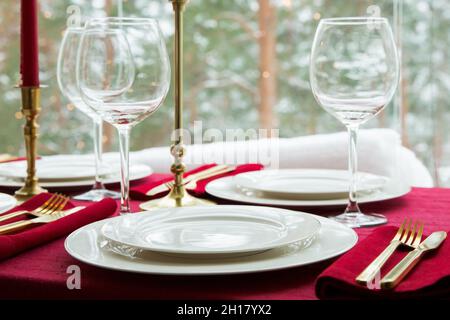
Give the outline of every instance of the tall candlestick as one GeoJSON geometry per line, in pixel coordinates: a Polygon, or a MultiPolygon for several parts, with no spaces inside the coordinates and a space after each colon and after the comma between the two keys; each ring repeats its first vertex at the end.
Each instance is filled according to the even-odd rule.
{"type": "Polygon", "coordinates": [[[26,87],[39,87],[39,73],[38,50],[38,5],[37,0],[21,0],[21,31],[20,35],[21,39],[21,61],[20,65],[21,81],[21,86],[26,87]]]}
{"type": "Polygon", "coordinates": [[[176,135],[175,140],[171,148],[171,152],[174,158],[174,162],[171,167],[171,171],[174,175],[174,186],[166,197],[142,203],[139,207],[143,210],[150,210],[158,208],[216,205],[211,201],[196,198],[187,193],[184,187],[183,176],[185,170],[185,166],[182,160],[185,152],[182,133],[183,125],[183,64],[183,13],[189,0],[169,0],[172,4],[175,15],[174,18],[175,31],[174,40],[174,70],[175,80],[174,91],[175,123],[174,128],[176,135]]]}
{"type": "Polygon", "coordinates": [[[26,200],[40,193],[46,191],[39,186],[36,171],[37,145],[38,129],[37,118],[40,111],[40,89],[39,74],[38,51],[38,7],[37,0],[21,0],[21,62],[20,66],[21,80],[20,84],[22,95],[22,113],[25,117],[24,134],[27,163],[27,175],[23,187],[16,191],[15,196],[20,201],[26,200]]]}

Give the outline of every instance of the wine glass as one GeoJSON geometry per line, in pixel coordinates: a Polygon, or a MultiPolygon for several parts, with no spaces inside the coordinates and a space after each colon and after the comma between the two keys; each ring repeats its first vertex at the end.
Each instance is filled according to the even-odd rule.
{"type": "Polygon", "coordinates": [[[129,136],[132,127],[156,111],[160,106],[167,95],[170,83],[170,63],[163,37],[158,24],[156,20],[144,18],[121,18],[110,17],[90,19],[86,25],[81,40],[77,57],[77,79],[82,98],[102,119],[110,123],[117,128],[120,140],[121,170],[121,203],[120,214],[126,214],[131,212],[129,204],[129,136]]]}
{"type": "Polygon", "coordinates": [[[346,126],[349,134],[349,170],[350,174],[349,203],[344,213],[334,218],[336,220],[351,227],[359,227],[383,224],[387,222],[386,217],[376,214],[363,214],[358,206],[357,195],[357,135],[359,126],[375,116],[385,108],[392,98],[396,90],[399,79],[399,60],[391,27],[387,19],[370,17],[357,17],[353,18],[342,18],[322,19],[317,29],[312,48],[310,68],[310,82],[313,93],[317,101],[323,108],[346,126]]]}
{"type": "Polygon", "coordinates": [[[83,29],[79,28],[68,28],[64,34],[58,56],[57,69],[57,79],[59,87],[64,96],[79,110],[92,119],[94,125],[93,130],[94,153],[95,163],[95,180],[93,188],[89,191],[74,197],[75,200],[92,201],[99,201],[108,197],[116,199],[120,198],[120,193],[106,189],[103,184],[101,176],[102,160],[102,149],[103,121],[94,111],[85,104],[81,97],[76,78],[76,71],[77,53],[83,29]]]}

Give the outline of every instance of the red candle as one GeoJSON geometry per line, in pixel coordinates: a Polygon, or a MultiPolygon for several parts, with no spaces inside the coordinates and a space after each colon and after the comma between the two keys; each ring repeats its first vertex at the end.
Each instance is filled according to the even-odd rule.
{"type": "Polygon", "coordinates": [[[39,73],[38,50],[38,5],[37,0],[21,0],[21,62],[20,66],[21,80],[21,85],[24,87],[28,87],[39,86],[39,73]]]}

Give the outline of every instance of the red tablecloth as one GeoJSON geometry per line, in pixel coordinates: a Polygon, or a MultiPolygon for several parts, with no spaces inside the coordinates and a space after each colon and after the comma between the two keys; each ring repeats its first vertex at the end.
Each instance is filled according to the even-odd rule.
{"type": "MultiPolygon", "coordinates": [[[[254,274],[226,276],[158,276],[125,273],[101,269],[84,264],[70,257],[65,251],[63,245],[64,239],[60,239],[0,263],[0,299],[13,298],[53,298],[112,299],[116,298],[151,299],[316,299],[314,291],[314,280],[332,261],[287,270],[254,274]],[[65,273],[70,265],[78,265],[81,269],[81,290],[68,290],[66,284],[69,274],[65,273]]],[[[388,217],[390,225],[399,225],[405,216],[420,219],[425,222],[428,233],[433,231],[450,229],[450,189],[416,189],[409,194],[399,199],[361,206],[366,211],[383,213],[388,217]]],[[[361,241],[371,232],[373,228],[356,229],[361,241]]],[[[339,209],[331,209],[316,211],[309,209],[311,213],[326,214],[338,213],[339,209]]],[[[133,206],[137,210],[138,202],[133,202],[133,206]]]]}

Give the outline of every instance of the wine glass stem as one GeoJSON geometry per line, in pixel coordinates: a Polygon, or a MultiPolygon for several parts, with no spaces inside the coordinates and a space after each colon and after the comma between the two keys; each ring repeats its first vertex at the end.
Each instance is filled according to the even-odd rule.
{"type": "Polygon", "coordinates": [[[349,161],[348,165],[350,177],[349,202],[345,213],[355,215],[361,214],[358,204],[357,199],[357,174],[358,166],[357,143],[357,138],[359,126],[357,125],[350,125],[347,127],[349,136],[349,161]]]}
{"type": "Polygon", "coordinates": [[[129,202],[129,143],[130,129],[127,125],[127,127],[122,127],[118,129],[119,135],[120,148],[121,164],[121,206],[120,213],[122,214],[131,213],[129,202]]]}
{"type": "Polygon", "coordinates": [[[102,150],[103,122],[101,118],[95,117],[93,120],[93,138],[94,146],[95,168],[95,181],[93,189],[98,190],[104,188],[100,174],[100,170],[102,162],[102,150]]]}

